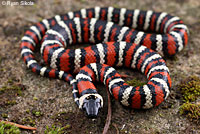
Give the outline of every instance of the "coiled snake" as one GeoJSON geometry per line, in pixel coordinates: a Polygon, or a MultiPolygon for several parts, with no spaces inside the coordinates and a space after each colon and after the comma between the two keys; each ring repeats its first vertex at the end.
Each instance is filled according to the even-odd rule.
{"type": "Polygon", "coordinates": [[[30,27],[30,29],[26,31],[21,43],[21,55],[28,68],[34,72],[43,76],[54,78],[59,78],[70,83],[73,89],[72,91],[74,99],[79,108],[84,109],[89,117],[96,117],[100,108],[103,106],[103,99],[98,93],[92,81],[99,81],[105,84],[111,95],[123,105],[126,106],[137,109],[142,108],[147,109],[158,105],[168,97],[171,86],[171,80],[169,74],[169,70],[166,66],[165,62],[159,54],[164,55],[171,56],[182,50],[187,45],[189,33],[187,27],[178,17],[172,16],[164,12],[159,13],[151,11],[131,10],[123,8],[120,9],[111,7],[106,8],[94,7],[96,8],[82,9],[79,11],[72,12],[62,15],[57,15],[54,17],[49,19],[45,19],[30,27]],[[147,84],[138,87],[128,86],[112,66],[132,68],[136,68],[146,75],[148,80],[147,84]],[[39,46],[44,60],[50,67],[44,67],[38,64],[34,57],[34,51],[37,45],[39,46]],[[64,49],[69,45],[79,44],[77,43],[87,43],[98,44],[80,49],[64,49]],[[74,79],[71,74],[78,73],[74,79]],[[152,50],[158,51],[158,54],[152,50]]]}

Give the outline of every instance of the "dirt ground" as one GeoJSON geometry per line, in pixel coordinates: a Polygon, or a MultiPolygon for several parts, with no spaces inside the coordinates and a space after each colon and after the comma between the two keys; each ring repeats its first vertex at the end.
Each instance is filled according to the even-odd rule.
{"type": "MultiPolygon", "coordinates": [[[[26,30],[33,24],[39,21],[43,18],[47,18],[52,17],[57,14],[63,14],[69,11],[74,11],[83,8],[88,8],[96,6],[104,6],[124,7],[130,9],[154,10],[160,12],[164,11],[180,17],[189,28],[190,34],[188,46],[182,51],[172,58],[165,58],[171,74],[173,85],[170,95],[167,100],[158,107],[148,110],[132,110],[123,108],[119,103],[113,100],[112,103],[112,113],[113,111],[112,122],[108,133],[138,133],[145,134],[158,133],[167,134],[190,133],[195,134],[200,133],[200,126],[194,122],[190,121],[186,117],[179,114],[179,108],[182,103],[181,96],[177,87],[182,80],[194,75],[200,77],[200,0],[111,0],[47,0],[39,0],[33,1],[34,5],[30,6],[14,5],[16,6],[7,5],[3,5],[1,0],[0,7],[0,93],[0,119],[14,122],[25,125],[37,127],[37,131],[31,131],[21,130],[22,133],[27,134],[36,133],[43,134],[47,126],[65,127],[65,133],[86,133],[93,134],[102,132],[105,123],[107,112],[107,106],[105,90],[100,92],[104,94],[105,105],[98,118],[95,120],[88,119],[83,112],[78,109],[73,100],[71,92],[71,87],[66,83],[60,80],[45,78],[37,75],[28,70],[25,65],[20,56],[20,51],[19,47],[21,38],[26,30]]],[[[136,78],[144,82],[146,81],[145,77],[138,72],[128,71],[131,75],[131,79],[136,78]]],[[[105,87],[100,84],[96,84],[99,89],[105,89],[105,87]]],[[[120,69],[119,71],[122,73],[127,70],[120,69]]],[[[16,1],[20,2],[20,0],[14,0],[16,1]]],[[[127,78],[126,81],[131,80],[127,78]]]]}

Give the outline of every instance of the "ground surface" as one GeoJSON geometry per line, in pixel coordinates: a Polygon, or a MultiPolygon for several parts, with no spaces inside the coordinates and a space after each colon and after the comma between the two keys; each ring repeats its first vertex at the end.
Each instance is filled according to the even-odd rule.
{"type": "MultiPolygon", "coordinates": [[[[73,101],[71,91],[71,87],[66,83],[59,80],[44,78],[34,74],[29,70],[28,70],[20,57],[20,52],[19,48],[20,40],[23,35],[25,30],[34,23],[39,21],[43,18],[48,18],[58,14],[62,14],[67,12],[96,6],[106,6],[123,7],[131,9],[137,9],[135,8],[146,10],[150,9],[156,11],[164,11],[182,18],[184,22],[188,25],[190,32],[189,45],[180,53],[173,58],[167,58],[166,61],[171,73],[171,75],[173,86],[171,93],[167,100],[161,106],[145,111],[139,111],[124,109],[117,101],[112,101],[112,108],[113,114],[111,126],[108,133],[114,133],[118,132],[123,133],[187,133],[200,133],[200,127],[195,123],[178,114],[179,108],[182,103],[177,87],[182,80],[192,75],[200,76],[200,21],[200,0],[156,0],[144,0],[140,1],[134,0],[80,0],[47,0],[36,0],[34,6],[3,6],[0,2],[0,90],[0,119],[12,121],[18,123],[37,127],[37,131],[21,131],[25,134],[32,133],[43,133],[47,126],[52,126],[53,124],[58,127],[62,127],[66,126],[65,133],[101,133],[103,129],[107,113],[106,103],[102,110],[99,118],[94,121],[86,118],[83,112],[79,110],[73,101]]],[[[129,70],[131,79],[136,78],[145,82],[146,80],[144,76],[137,72],[134,72],[129,70]]],[[[98,84],[99,89],[106,89],[100,84],[98,84]]],[[[126,70],[118,70],[122,73],[126,70]]]]}

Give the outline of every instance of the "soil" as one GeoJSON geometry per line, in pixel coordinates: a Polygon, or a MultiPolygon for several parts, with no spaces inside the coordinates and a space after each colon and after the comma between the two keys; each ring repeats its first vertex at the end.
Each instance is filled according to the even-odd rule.
{"type": "MultiPolygon", "coordinates": [[[[100,90],[106,88],[101,84],[96,85],[104,97],[105,104],[98,118],[95,120],[88,119],[85,115],[75,104],[72,97],[71,88],[68,84],[61,80],[45,78],[37,75],[28,70],[20,56],[20,40],[25,32],[30,26],[44,18],[49,18],[59,14],[63,14],[72,11],[78,10],[82,8],[88,8],[96,6],[113,6],[119,8],[123,7],[130,9],[153,10],[159,12],[167,12],[172,15],[179,16],[189,28],[190,33],[188,46],[182,51],[172,58],[165,58],[168,67],[170,71],[173,84],[172,85],[171,93],[167,100],[157,107],[147,110],[132,110],[124,108],[116,101],[112,100],[112,122],[110,127],[108,133],[139,133],[143,134],[158,133],[166,134],[191,133],[195,134],[200,133],[200,125],[179,114],[179,108],[182,104],[181,95],[177,88],[181,81],[193,75],[200,77],[200,24],[200,0],[143,0],[141,1],[133,0],[51,0],[35,0],[33,5],[3,5],[1,0],[0,7],[0,119],[14,122],[21,124],[37,127],[37,131],[20,130],[23,134],[40,133],[44,133],[47,126],[65,127],[65,133],[87,133],[91,134],[98,133],[102,133],[107,114],[107,106],[105,90],[100,90]]],[[[146,78],[137,71],[123,69],[119,69],[119,73],[128,73],[131,78],[124,79],[127,81],[136,78],[146,83],[146,78]]],[[[15,0],[16,3],[22,0],[15,0]]]]}

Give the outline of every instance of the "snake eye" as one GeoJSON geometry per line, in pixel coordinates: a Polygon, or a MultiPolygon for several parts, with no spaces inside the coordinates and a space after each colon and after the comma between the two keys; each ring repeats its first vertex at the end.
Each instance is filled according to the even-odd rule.
{"type": "Polygon", "coordinates": [[[87,100],[92,99],[98,99],[98,97],[94,95],[89,95],[91,96],[87,96],[85,99],[87,100]]]}

